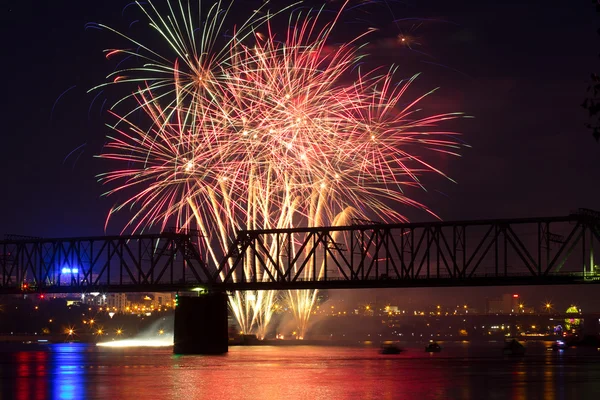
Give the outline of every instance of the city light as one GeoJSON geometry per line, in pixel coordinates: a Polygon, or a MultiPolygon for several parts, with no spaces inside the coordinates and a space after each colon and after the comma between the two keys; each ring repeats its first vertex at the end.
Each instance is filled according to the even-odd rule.
{"type": "Polygon", "coordinates": [[[196,287],[191,289],[192,291],[197,292],[197,295],[200,296],[200,294],[204,294],[207,293],[207,289],[206,289],[202,287],[196,287]]]}

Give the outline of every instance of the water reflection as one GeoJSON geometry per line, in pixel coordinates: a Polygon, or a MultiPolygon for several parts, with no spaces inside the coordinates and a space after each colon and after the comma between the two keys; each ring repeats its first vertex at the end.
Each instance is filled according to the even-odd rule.
{"type": "Polygon", "coordinates": [[[0,383],[3,398],[32,399],[97,399],[160,398],[261,400],[296,399],[410,399],[429,400],[530,399],[559,400],[575,398],[597,398],[600,394],[600,353],[574,349],[561,352],[547,352],[541,344],[529,344],[525,357],[502,356],[502,344],[449,344],[439,354],[424,353],[422,346],[407,347],[401,355],[380,355],[377,347],[366,348],[318,347],[313,346],[293,347],[231,347],[229,354],[222,356],[173,356],[170,349],[159,348],[131,349],[102,348],[80,344],[61,344],[34,350],[0,352],[0,383]]]}
{"type": "Polygon", "coordinates": [[[51,381],[52,389],[52,398],[59,399],[85,399],[84,374],[84,369],[87,363],[85,350],[87,346],[82,344],[66,343],[64,344],[58,344],[51,347],[51,357],[52,373],[53,377],[51,381]]]}
{"type": "MultiPolygon", "coordinates": [[[[45,399],[47,390],[46,385],[47,382],[45,378],[47,365],[47,353],[43,351],[35,351],[31,352],[23,351],[19,351],[14,354],[13,361],[15,363],[16,371],[14,378],[15,390],[10,396],[19,400],[23,399],[45,399]],[[37,385],[31,385],[32,380],[40,383],[37,385]]],[[[13,375],[9,371],[9,376],[13,375]]]]}

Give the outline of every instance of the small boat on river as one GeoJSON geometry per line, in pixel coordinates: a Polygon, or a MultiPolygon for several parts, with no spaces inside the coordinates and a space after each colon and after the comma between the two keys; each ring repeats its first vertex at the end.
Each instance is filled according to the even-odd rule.
{"type": "Polygon", "coordinates": [[[434,341],[430,341],[430,342],[425,348],[425,352],[441,352],[442,348],[441,347],[438,343],[434,341]]]}
{"type": "Polygon", "coordinates": [[[567,342],[566,344],[565,341],[561,340],[557,340],[551,345],[550,350],[556,351],[565,350],[568,348],[567,342]]]}
{"type": "Polygon", "coordinates": [[[403,350],[403,349],[393,344],[383,344],[381,348],[380,353],[383,354],[400,354],[403,350]]]}

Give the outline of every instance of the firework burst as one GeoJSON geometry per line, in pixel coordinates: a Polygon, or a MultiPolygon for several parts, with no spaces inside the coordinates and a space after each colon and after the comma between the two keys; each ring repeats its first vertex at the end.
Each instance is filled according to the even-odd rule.
{"type": "MultiPolygon", "coordinates": [[[[191,7],[180,2],[163,16],[154,5],[141,6],[153,27],[173,50],[175,58],[167,58],[129,38],[140,50],[112,50],[109,54],[138,55],[141,51],[148,63],[128,71],[137,76],[113,79],[113,83],[136,83],[140,86],[128,96],[137,99],[137,104],[120,115],[102,157],[125,164],[127,168],[110,170],[99,178],[115,187],[107,193],[134,193],[114,208],[113,213],[126,207],[136,209],[127,229],[139,231],[155,225],[163,229],[170,224],[199,230],[215,267],[238,230],[348,224],[352,218],[375,218],[387,221],[404,221],[404,217],[394,206],[401,204],[427,209],[404,194],[405,186],[420,186],[419,176],[428,170],[446,176],[427,161],[427,150],[455,155],[459,147],[453,138],[454,133],[437,129],[438,123],[461,116],[457,113],[426,115],[417,108],[425,95],[408,101],[406,93],[414,78],[398,83],[395,66],[364,71],[358,66],[364,57],[361,43],[368,31],[347,43],[331,46],[329,38],[341,13],[326,22],[320,12],[291,11],[286,32],[279,36],[270,19],[274,14],[256,14],[224,42],[224,47],[214,51],[224,21],[220,3],[211,8],[198,33],[191,19],[191,7]],[[141,109],[147,117],[144,126],[132,122],[132,111],[141,109]]],[[[272,290],[231,296],[230,306],[244,333],[255,332],[264,338],[271,318],[276,295],[272,290]]],[[[317,290],[288,291],[287,296],[301,336],[305,335],[317,290]]],[[[303,269],[306,279],[323,277],[323,264],[303,269]]],[[[281,258],[274,237],[267,249],[272,259],[281,258]]],[[[245,276],[253,276],[251,265],[244,265],[245,276]]]]}

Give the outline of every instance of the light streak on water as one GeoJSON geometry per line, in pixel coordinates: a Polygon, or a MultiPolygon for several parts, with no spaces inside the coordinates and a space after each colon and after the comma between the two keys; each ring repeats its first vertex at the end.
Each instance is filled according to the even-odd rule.
{"type": "Polygon", "coordinates": [[[106,342],[97,343],[97,346],[104,347],[122,348],[133,347],[166,347],[173,346],[173,336],[157,339],[131,339],[117,340],[106,342]]]}

